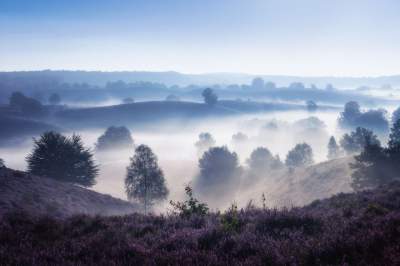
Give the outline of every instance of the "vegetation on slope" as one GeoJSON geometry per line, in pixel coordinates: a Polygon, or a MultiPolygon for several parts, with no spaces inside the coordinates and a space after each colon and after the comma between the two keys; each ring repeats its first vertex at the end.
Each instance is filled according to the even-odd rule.
{"type": "Polygon", "coordinates": [[[400,183],[394,183],[371,191],[366,191],[355,194],[341,194],[327,200],[317,201],[306,207],[280,210],[248,208],[240,211],[234,206],[225,213],[157,216],[136,214],[120,217],[76,216],[63,220],[58,220],[48,217],[31,217],[24,214],[14,213],[7,215],[0,223],[0,259],[4,264],[21,265],[31,264],[44,265],[83,265],[170,265],[174,264],[185,265],[324,265],[398,265],[400,261],[400,252],[398,244],[400,239],[400,183]]]}

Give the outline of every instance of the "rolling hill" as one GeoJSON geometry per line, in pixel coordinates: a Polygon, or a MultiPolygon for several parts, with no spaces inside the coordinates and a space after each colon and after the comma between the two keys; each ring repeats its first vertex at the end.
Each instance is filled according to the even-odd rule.
{"type": "Polygon", "coordinates": [[[23,211],[32,215],[50,215],[56,217],[66,217],[75,214],[85,214],[94,215],[98,214],[105,215],[115,215],[135,212],[136,206],[128,202],[81,187],[74,185],[57,181],[47,178],[34,176],[26,173],[5,168],[0,168],[0,216],[10,211],[23,211]]]}

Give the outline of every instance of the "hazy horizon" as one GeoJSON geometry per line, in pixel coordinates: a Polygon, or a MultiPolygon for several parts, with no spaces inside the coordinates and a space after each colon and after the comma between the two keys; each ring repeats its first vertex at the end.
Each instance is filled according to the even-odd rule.
{"type": "Polygon", "coordinates": [[[0,45],[1,70],[63,69],[70,70],[75,69],[116,71],[130,69],[140,69],[146,71],[168,71],[173,70],[184,73],[266,73],[270,75],[313,76],[376,76],[397,74],[400,68],[399,37],[397,30],[400,25],[400,19],[397,15],[400,3],[394,0],[342,1],[329,2],[313,0],[301,1],[254,0],[245,2],[236,0],[210,1],[119,1],[57,1],[41,0],[32,2],[24,0],[5,0],[0,3],[0,17],[2,41],[0,45]]]}

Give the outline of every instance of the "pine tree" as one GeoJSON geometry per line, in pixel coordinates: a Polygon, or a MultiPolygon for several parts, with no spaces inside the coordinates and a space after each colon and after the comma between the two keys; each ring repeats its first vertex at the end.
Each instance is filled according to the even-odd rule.
{"type": "Polygon", "coordinates": [[[166,186],[164,176],[162,170],[159,168],[156,156],[148,146],[144,145],[141,145],[136,148],[134,156],[130,160],[130,164],[127,168],[127,175],[125,181],[125,188],[129,200],[136,200],[143,204],[145,213],[147,213],[148,209],[157,201],[165,200],[169,192],[166,186]]]}
{"type": "Polygon", "coordinates": [[[32,153],[28,155],[26,159],[28,164],[28,171],[35,175],[56,179],[62,181],[75,183],[84,186],[89,187],[95,185],[95,178],[98,173],[98,166],[94,164],[93,155],[90,150],[84,147],[80,136],[74,135],[71,137],[66,137],[58,133],[50,131],[45,133],[38,139],[34,139],[34,147],[32,153]]]}

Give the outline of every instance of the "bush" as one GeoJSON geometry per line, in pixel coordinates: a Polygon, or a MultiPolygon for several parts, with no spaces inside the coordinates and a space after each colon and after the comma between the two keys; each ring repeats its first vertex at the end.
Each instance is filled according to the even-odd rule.
{"type": "Polygon", "coordinates": [[[193,215],[198,215],[203,216],[207,214],[209,209],[208,208],[207,204],[203,203],[200,203],[193,195],[193,191],[191,187],[186,185],[185,190],[186,194],[188,198],[189,199],[183,202],[175,202],[171,200],[170,203],[173,208],[174,208],[174,213],[176,213],[183,217],[189,217],[193,215]]]}

